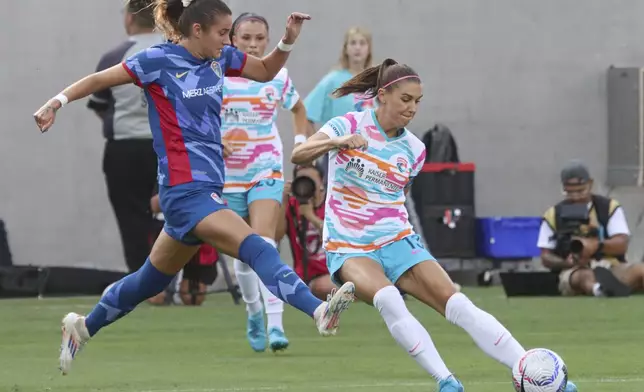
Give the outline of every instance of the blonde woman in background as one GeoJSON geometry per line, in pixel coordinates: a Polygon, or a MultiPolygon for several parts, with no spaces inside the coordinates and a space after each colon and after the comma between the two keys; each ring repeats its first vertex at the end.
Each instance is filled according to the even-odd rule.
{"type": "Polygon", "coordinates": [[[349,112],[361,111],[375,107],[373,98],[364,99],[363,94],[351,94],[336,99],[331,96],[332,92],[354,76],[372,65],[372,34],[362,27],[352,27],[346,32],[340,58],[339,66],[323,77],[309,94],[304,101],[308,119],[311,124],[324,124],[332,118],[343,115],[349,112]]]}

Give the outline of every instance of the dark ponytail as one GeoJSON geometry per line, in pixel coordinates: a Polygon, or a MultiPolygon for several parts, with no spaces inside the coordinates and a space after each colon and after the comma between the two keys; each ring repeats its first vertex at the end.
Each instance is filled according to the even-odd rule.
{"type": "Polygon", "coordinates": [[[166,38],[173,41],[177,41],[181,38],[190,36],[193,24],[200,24],[202,28],[207,29],[216,22],[216,18],[221,15],[231,15],[232,13],[229,7],[221,0],[192,0],[188,6],[184,8],[182,0],[156,0],[156,5],[154,15],[157,28],[165,34],[166,38]]]}
{"type": "Polygon", "coordinates": [[[248,12],[244,12],[237,17],[234,21],[231,29],[229,33],[229,36],[231,43],[232,41],[237,29],[240,24],[246,21],[258,21],[264,24],[268,34],[269,30],[269,25],[266,19],[262,16],[254,13],[248,12]]]}
{"type": "Polygon", "coordinates": [[[168,40],[177,41],[181,38],[181,34],[179,30],[179,19],[183,11],[183,6],[181,0],[156,0],[156,5],[154,13],[155,22],[157,27],[165,36],[168,40]]]}
{"type": "Polygon", "coordinates": [[[398,64],[395,60],[388,58],[379,65],[368,68],[353,77],[333,92],[333,96],[338,97],[342,97],[350,94],[357,93],[365,94],[366,98],[371,98],[376,96],[379,90],[384,86],[388,89],[394,86],[390,84],[400,78],[414,76],[419,76],[411,67],[403,64],[398,64]]]}

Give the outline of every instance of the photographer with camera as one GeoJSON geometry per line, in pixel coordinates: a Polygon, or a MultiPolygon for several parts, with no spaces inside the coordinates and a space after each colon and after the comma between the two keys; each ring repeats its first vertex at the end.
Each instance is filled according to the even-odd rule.
{"type": "Polygon", "coordinates": [[[559,289],[562,295],[627,296],[634,290],[641,290],[644,286],[644,264],[627,265],[625,258],[629,241],[630,233],[623,209],[618,201],[592,193],[593,181],[586,166],[581,161],[572,161],[561,171],[561,178],[565,199],[546,211],[540,230],[537,246],[542,250],[541,259],[544,266],[559,275],[559,289]]]}
{"type": "Polygon", "coordinates": [[[281,219],[278,223],[276,239],[278,243],[286,235],[289,240],[294,262],[294,269],[301,279],[308,284],[313,294],[324,301],[335,287],[331,280],[326,264],[326,256],[322,244],[322,234],[326,193],[324,187],[325,171],[320,161],[317,164],[306,166],[296,166],[294,170],[293,181],[286,183],[283,195],[281,219]],[[306,246],[302,247],[303,242],[306,246]]]}

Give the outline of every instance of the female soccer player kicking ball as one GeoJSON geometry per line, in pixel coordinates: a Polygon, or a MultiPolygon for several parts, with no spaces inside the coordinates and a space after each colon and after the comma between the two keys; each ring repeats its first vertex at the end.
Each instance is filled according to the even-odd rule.
{"type": "MultiPolygon", "coordinates": [[[[284,187],[283,170],[283,146],[275,121],[280,107],[293,112],[295,139],[296,143],[304,141],[308,123],[304,106],[289,76],[286,68],[282,68],[274,79],[266,83],[257,82],[241,77],[228,77],[224,79],[222,129],[222,138],[227,148],[225,154],[226,178],[223,193],[229,208],[248,221],[251,227],[269,243],[276,247],[275,239],[284,187]]],[[[268,320],[268,344],[273,351],[285,350],[289,343],[284,333],[282,320],[284,304],[263,285],[248,264],[235,259],[234,267],[243,298],[246,303],[248,312],[247,335],[251,348],[257,352],[265,352],[267,334],[263,314],[264,309],[268,320]],[[262,310],[261,298],[265,304],[262,310]]],[[[250,55],[258,57],[264,56],[268,42],[269,25],[265,18],[257,14],[243,13],[233,23],[230,35],[233,46],[250,55]]]]}
{"type": "Polygon", "coordinates": [[[74,101],[106,88],[133,82],[143,87],[149,102],[149,118],[159,162],[159,196],[166,223],[143,267],[115,284],[103,297],[87,317],[70,312],[63,320],[63,337],[60,356],[60,366],[63,374],[69,372],[73,359],[83,347],[100,329],[132,311],[138,304],[162,291],[176,274],[197,252],[202,241],[208,242],[223,252],[241,260],[251,266],[270,290],[279,298],[313,317],[319,332],[325,336],[335,334],[339,315],[352,302],[354,287],[351,282],[344,286],[326,303],[317,299],[291,269],[283,264],[276,249],[252,231],[240,217],[226,207],[220,195],[225,181],[220,130],[220,116],[224,74],[241,76],[260,81],[271,81],[282,68],[305,20],[311,19],[306,14],[294,13],[289,16],[284,37],[275,50],[262,59],[247,55],[230,46],[228,34],[232,24],[231,11],[222,0],[157,0],[155,12],[158,26],[175,42],[153,46],[126,60],[123,64],[89,76],[73,84],[43,106],[34,116],[42,132],[47,131],[54,123],[56,112],[69,101],[74,101]]]}
{"type": "MultiPolygon", "coordinates": [[[[395,285],[442,314],[449,321],[463,328],[485,353],[511,369],[525,351],[505,327],[489,314],[478,308],[463,294],[456,291],[448,275],[422,245],[409,222],[404,204],[406,191],[425,161],[425,147],[421,141],[404,128],[413,118],[422,95],[421,81],[417,73],[409,67],[388,59],[379,66],[370,68],[355,76],[334,92],[337,97],[352,93],[369,93],[376,96],[379,104],[378,109],[350,113],[332,119],[313,136],[293,150],[292,162],[298,164],[306,164],[329,152],[329,177],[324,233],[324,243],[329,271],[337,282],[355,282],[357,298],[376,306],[394,338],[414,359],[418,364],[438,381],[440,392],[463,392],[463,386],[446,366],[427,332],[407,308],[395,285]]],[[[565,391],[577,391],[571,382],[565,391]]]]}

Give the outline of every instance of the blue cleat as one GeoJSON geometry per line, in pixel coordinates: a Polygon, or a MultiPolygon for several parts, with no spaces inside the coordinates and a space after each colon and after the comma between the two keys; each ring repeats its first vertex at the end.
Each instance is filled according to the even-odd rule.
{"type": "Polygon", "coordinates": [[[249,316],[247,322],[247,338],[252,349],[257,352],[264,352],[266,349],[266,333],[264,321],[263,311],[261,311],[249,316]]]}
{"type": "Polygon", "coordinates": [[[289,342],[285,335],[284,331],[277,328],[271,328],[268,335],[269,337],[269,345],[272,351],[275,352],[284,350],[289,346],[289,342]]]}
{"type": "Polygon", "coordinates": [[[578,392],[578,390],[575,384],[570,381],[568,381],[565,389],[564,392],[578,392]]]}
{"type": "Polygon", "coordinates": [[[454,376],[450,376],[450,377],[439,382],[438,389],[439,392],[464,392],[464,388],[460,382],[454,376]]]}

